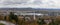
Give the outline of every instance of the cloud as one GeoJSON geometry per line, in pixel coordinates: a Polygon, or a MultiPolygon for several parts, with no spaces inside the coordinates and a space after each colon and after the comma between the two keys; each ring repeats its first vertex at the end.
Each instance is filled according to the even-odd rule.
{"type": "Polygon", "coordinates": [[[38,8],[60,8],[60,0],[0,0],[0,8],[5,7],[3,8],[7,7],[11,7],[11,8],[15,7],[19,8],[23,7],[27,7],[38,8]]]}

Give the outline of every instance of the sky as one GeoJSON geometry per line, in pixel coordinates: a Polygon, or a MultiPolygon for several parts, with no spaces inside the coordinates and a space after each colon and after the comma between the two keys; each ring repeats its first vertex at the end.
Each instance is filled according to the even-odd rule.
{"type": "Polygon", "coordinates": [[[38,8],[60,8],[60,0],[0,0],[0,8],[8,8],[6,7],[11,8],[21,8],[25,7],[38,8]]]}

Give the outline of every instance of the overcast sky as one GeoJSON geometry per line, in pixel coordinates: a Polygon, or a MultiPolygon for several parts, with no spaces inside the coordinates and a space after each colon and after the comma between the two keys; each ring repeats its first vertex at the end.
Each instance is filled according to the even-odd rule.
{"type": "Polygon", "coordinates": [[[17,8],[26,7],[39,8],[60,8],[60,0],[0,0],[0,8],[7,8],[5,7],[14,8],[12,7],[16,8],[15,7],[17,8]]]}

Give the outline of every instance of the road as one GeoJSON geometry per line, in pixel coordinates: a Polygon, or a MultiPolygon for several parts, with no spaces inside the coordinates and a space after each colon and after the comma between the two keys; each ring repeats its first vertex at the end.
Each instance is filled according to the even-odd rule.
{"type": "Polygon", "coordinates": [[[8,22],[4,21],[0,21],[0,23],[2,23],[6,25],[15,25],[15,24],[8,22]]]}

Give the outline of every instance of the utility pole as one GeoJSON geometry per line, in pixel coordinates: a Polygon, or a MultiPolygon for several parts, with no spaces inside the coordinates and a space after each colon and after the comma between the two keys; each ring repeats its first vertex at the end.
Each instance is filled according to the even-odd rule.
{"type": "Polygon", "coordinates": [[[34,21],[36,19],[35,15],[35,11],[34,12],[34,16],[33,14],[34,21]]]}

